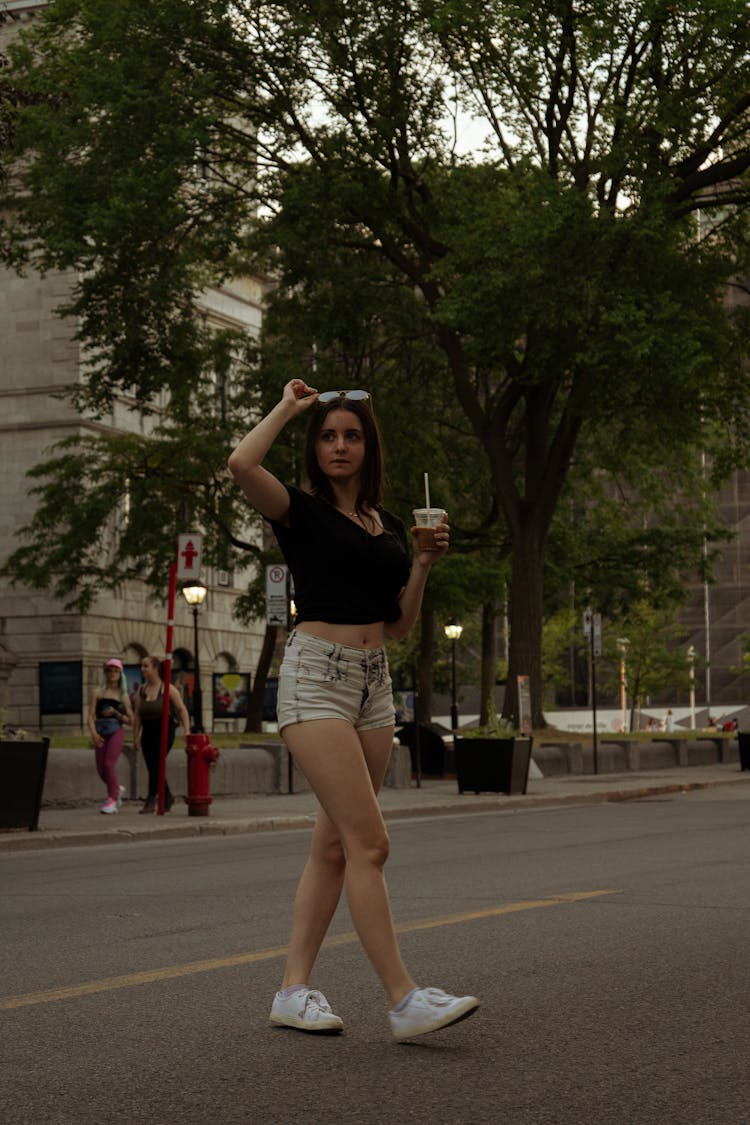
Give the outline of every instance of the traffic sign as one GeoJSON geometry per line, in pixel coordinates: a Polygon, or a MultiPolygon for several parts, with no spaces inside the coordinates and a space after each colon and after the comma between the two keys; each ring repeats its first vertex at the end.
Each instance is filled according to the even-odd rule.
{"type": "Polygon", "coordinates": [[[266,567],[266,617],[268,626],[286,626],[288,618],[288,599],[287,592],[288,570],[286,566],[278,564],[271,564],[266,567]]]}
{"type": "Polygon", "coordinates": [[[202,535],[198,533],[187,533],[178,535],[177,556],[177,580],[185,582],[195,581],[199,578],[202,552],[202,535]]]}
{"type": "Polygon", "coordinates": [[[518,695],[519,719],[519,729],[523,735],[531,735],[532,731],[531,718],[530,679],[528,675],[517,675],[518,695]]]}

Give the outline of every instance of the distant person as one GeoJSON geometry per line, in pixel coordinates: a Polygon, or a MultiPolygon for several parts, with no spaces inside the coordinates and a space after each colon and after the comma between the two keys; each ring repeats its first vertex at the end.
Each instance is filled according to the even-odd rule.
{"type": "Polygon", "coordinates": [[[645,728],[645,732],[651,733],[658,730],[659,728],[657,721],[652,717],[647,720],[645,728]]]}
{"type": "Polygon", "coordinates": [[[414,546],[411,563],[403,522],[382,506],[382,450],[378,426],[366,390],[319,392],[300,379],[289,381],[278,403],[235,448],[228,465],[252,506],[270,522],[294,578],[298,619],[288,638],[279,677],[278,726],[285,743],[307,777],[320,803],[308,859],[296,893],[290,945],[282,984],[273,1001],[269,1019],[274,1023],[309,1032],[341,1032],[344,1020],[333,1012],[323,993],[309,984],[314,964],[344,887],[357,933],[389,997],[391,1031],[399,1041],[444,1028],[472,1014],[480,1005],[476,998],[418,986],[401,958],[384,876],[390,841],[377,798],[392,752],[395,718],[392,684],[384,645],[385,637],[404,638],[417,620],[430,570],[449,549],[449,529],[445,513],[435,529],[430,548],[414,546]],[[262,463],[283,429],[307,411],[309,421],[305,449],[308,490],[281,483],[262,463]]]}
{"type": "Polygon", "coordinates": [[[718,724],[716,720],[713,716],[709,714],[707,720],[707,729],[716,729],[718,724]]]}
{"type": "Polygon", "coordinates": [[[663,729],[668,732],[673,731],[674,727],[674,721],[672,709],[668,709],[665,716],[664,721],[663,729]]]}
{"type": "Polygon", "coordinates": [[[132,711],[134,711],[137,697],[141,684],[140,680],[134,679],[128,686],[128,693],[132,711]]]}
{"type": "Polygon", "coordinates": [[[112,658],[103,663],[105,682],[91,697],[88,714],[88,724],[94,744],[97,772],[107,788],[107,798],[99,811],[104,814],[115,814],[120,809],[126,789],[118,783],[116,767],[124,742],[124,725],[133,723],[133,717],[123,665],[119,658],[112,658]]]}
{"type": "MultiPolygon", "coordinates": [[[[137,697],[134,718],[134,747],[141,750],[148,772],[148,794],[140,813],[149,814],[157,811],[158,786],[159,780],[164,685],[160,660],[154,656],[145,656],[141,663],[143,682],[137,697]]],[[[190,729],[190,719],[180,693],[174,684],[170,684],[168,725],[167,732],[167,754],[173,745],[177,724],[181,725],[186,734],[190,729]]],[[[165,780],[164,801],[164,810],[169,811],[173,804],[173,795],[165,780]]]]}

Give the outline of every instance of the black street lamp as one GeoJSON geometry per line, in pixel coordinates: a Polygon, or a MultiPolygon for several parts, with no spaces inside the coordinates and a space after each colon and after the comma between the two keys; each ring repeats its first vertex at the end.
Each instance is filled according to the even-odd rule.
{"type": "Polygon", "coordinates": [[[451,692],[451,725],[454,735],[458,726],[458,712],[456,690],[456,643],[463,631],[463,627],[451,620],[444,627],[444,632],[446,636],[451,642],[451,663],[452,669],[451,692]]]}
{"type": "Polygon", "coordinates": [[[205,600],[208,590],[202,583],[196,583],[182,588],[182,593],[188,605],[192,608],[194,623],[194,654],[193,733],[203,733],[202,694],[200,672],[198,632],[198,610],[205,600]]]}

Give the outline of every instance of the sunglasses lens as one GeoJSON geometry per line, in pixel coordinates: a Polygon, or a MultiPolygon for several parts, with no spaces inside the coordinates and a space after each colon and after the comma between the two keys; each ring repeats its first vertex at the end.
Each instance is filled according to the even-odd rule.
{"type": "Polygon", "coordinates": [[[327,391],[323,392],[318,395],[318,402],[322,404],[327,404],[339,400],[365,401],[370,398],[369,392],[358,389],[349,391],[327,391]]]}

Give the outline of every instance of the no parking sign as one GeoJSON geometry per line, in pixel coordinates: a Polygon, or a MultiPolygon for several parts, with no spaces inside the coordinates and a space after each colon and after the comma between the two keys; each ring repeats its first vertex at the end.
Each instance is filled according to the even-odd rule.
{"type": "Polygon", "coordinates": [[[288,615],[287,583],[288,577],[288,568],[280,564],[271,564],[266,567],[266,609],[267,625],[272,626],[286,626],[288,615]]]}

